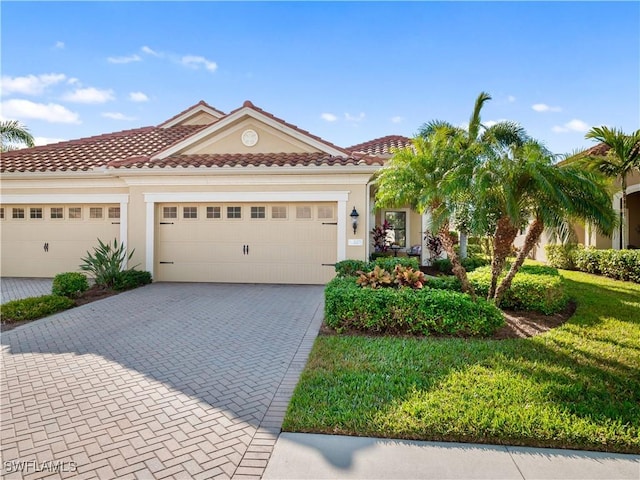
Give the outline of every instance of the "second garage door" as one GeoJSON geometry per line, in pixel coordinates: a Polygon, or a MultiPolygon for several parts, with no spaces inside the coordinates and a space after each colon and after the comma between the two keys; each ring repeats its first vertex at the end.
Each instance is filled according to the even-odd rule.
{"type": "Polygon", "coordinates": [[[157,249],[155,277],[161,281],[312,284],[323,284],[333,278],[337,252],[336,204],[328,202],[307,204],[296,203],[250,204],[246,203],[212,204],[158,204],[156,214],[157,222],[157,249]]]}

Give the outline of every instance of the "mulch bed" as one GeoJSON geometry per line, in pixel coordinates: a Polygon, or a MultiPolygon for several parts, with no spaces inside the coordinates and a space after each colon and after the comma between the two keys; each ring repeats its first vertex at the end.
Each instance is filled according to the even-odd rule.
{"type": "MultiPolygon", "coordinates": [[[[105,298],[115,295],[122,292],[96,285],[92,285],[88,290],[75,299],[75,307],[80,306],[105,298]]],[[[4,322],[0,322],[0,332],[8,331],[36,320],[26,320],[24,321],[8,323],[4,322]]]]}

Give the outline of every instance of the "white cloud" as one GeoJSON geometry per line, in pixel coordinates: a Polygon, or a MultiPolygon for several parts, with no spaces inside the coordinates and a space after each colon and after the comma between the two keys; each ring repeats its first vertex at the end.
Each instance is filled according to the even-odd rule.
{"type": "Polygon", "coordinates": [[[87,88],[81,88],[66,94],[63,99],[70,102],[90,104],[98,104],[107,102],[113,100],[115,98],[112,90],[102,90],[91,87],[87,88]]]}
{"type": "Polygon", "coordinates": [[[154,50],[147,46],[143,46],[142,48],[141,46],[141,51],[146,54],[158,57],[162,56],[163,54],[159,52],[154,51],[154,50]]]}
{"type": "Polygon", "coordinates": [[[483,121],[483,125],[487,128],[489,128],[497,124],[499,122],[494,120],[489,120],[484,122],[483,121]]]}
{"type": "Polygon", "coordinates": [[[514,103],[516,101],[516,97],[512,95],[509,95],[507,98],[508,102],[510,103],[514,103]]]}
{"type": "Polygon", "coordinates": [[[135,102],[147,102],[149,99],[147,95],[142,92],[131,92],[129,95],[129,100],[135,102]]]}
{"type": "Polygon", "coordinates": [[[72,77],[67,80],[67,83],[71,85],[80,85],[80,82],[78,78],[72,77]]]}
{"type": "Polygon", "coordinates": [[[395,116],[391,118],[391,122],[395,124],[401,123],[404,119],[403,117],[399,116],[395,116]]]}
{"type": "Polygon", "coordinates": [[[19,93],[29,95],[37,95],[42,94],[47,87],[64,81],[67,75],[54,73],[49,73],[51,74],[30,75],[19,77],[2,76],[0,80],[0,88],[3,94],[14,93],[19,93]]]}
{"type": "Polygon", "coordinates": [[[61,105],[52,103],[45,104],[32,102],[28,100],[18,99],[10,99],[0,105],[0,110],[3,116],[10,118],[43,120],[52,123],[70,123],[77,124],[81,123],[78,114],[69,110],[65,107],[61,105]]]}
{"type": "Polygon", "coordinates": [[[109,63],[120,64],[129,64],[127,63],[137,62],[142,60],[140,56],[136,54],[134,54],[129,56],[115,57],[108,57],[107,60],[109,63]]]}
{"type": "Polygon", "coordinates": [[[66,139],[57,138],[43,137],[34,137],[34,142],[36,146],[40,146],[45,145],[57,143],[65,141],[66,139]]]}
{"type": "Polygon", "coordinates": [[[322,119],[329,122],[334,122],[337,120],[337,116],[333,114],[329,113],[322,113],[321,116],[322,119]]]}
{"type": "Polygon", "coordinates": [[[64,49],[65,47],[65,43],[61,41],[57,41],[54,46],[54,48],[59,49],[64,49]]]}
{"type": "Polygon", "coordinates": [[[561,107],[546,105],[548,104],[538,103],[540,104],[535,104],[531,107],[534,111],[541,112],[558,112],[562,111],[561,107]]]}
{"type": "Polygon", "coordinates": [[[590,129],[589,125],[585,122],[581,120],[577,119],[573,119],[561,126],[556,126],[552,127],[552,131],[556,133],[563,133],[572,131],[573,132],[580,132],[582,133],[586,132],[590,129]]]}
{"type": "Polygon", "coordinates": [[[202,66],[207,70],[214,72],[217,68],[217,64],[201,56],[187,55],[181,58],[180,63],[185,66],[194,69],[198,69],[202,66]]]}
{"type": "Polygon", "coordinates": [[[348,113],[345,113],[345,120],[353,122],[358,122],[362,121],[365,117],[365,113],[362,112],[358,115],[352,115],[348,113]]]}
{"type": "Polygon", "coordinates": [[[135,120],[135,117],[133,117],[127,116],[122,113],[118,112],[105,112],[100,115],[103,117],[115,120],[131,121],[135,120]]]}

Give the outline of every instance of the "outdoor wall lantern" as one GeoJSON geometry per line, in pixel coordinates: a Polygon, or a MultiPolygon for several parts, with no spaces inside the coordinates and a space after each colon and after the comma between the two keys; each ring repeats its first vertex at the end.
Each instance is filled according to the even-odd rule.
{"type": "Polygon", "coordinates": [[[352,212],[350,213],[351,221],[352,219],[352,224],[354,235],[356,234],[358,225],[358,220],[359,214],[354,205],[352,212]]]}

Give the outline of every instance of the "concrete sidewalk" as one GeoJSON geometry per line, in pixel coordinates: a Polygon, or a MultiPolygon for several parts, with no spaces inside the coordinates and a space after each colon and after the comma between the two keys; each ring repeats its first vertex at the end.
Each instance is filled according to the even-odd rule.
{"type": "Polygon", "coordinates": [[[453,443],[412,441],[310,434],[281,433],[262,479],[528,479],[575,479],[640,480],[640,456],[569,450],[453,443]]]}

